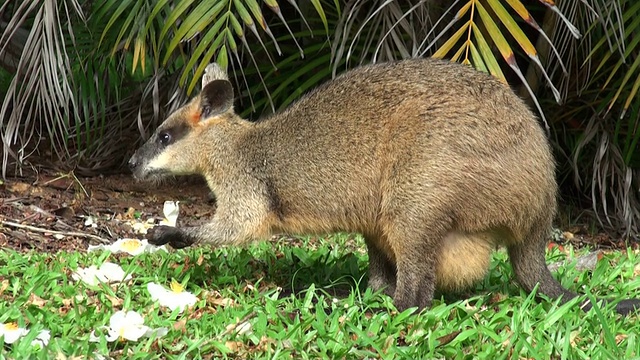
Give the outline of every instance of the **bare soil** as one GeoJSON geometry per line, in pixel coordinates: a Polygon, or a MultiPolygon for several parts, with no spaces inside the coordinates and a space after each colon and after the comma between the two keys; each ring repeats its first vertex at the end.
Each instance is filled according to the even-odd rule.
{"type": "Polygon", "coordinates": [[[137,182],[129,175],[115,175],[106,177],[76,178],[72,175],[51,173],[28,177],[7,179],[0,184],[0,249],[11,248],[20,251],[26,251],[34,249],[46,252],[69,251],[85,251],[89,244],[111,243],[120,238],[144,237],[133,231],[130,222],[134,217],[162,219],[163,204],[165,200],[180,201],[180,210],[179,225],[195,225],[207,221],[216,210],[204,180],[184,178],[160,185],[147,183],[137,182]],[[87,217],[91,217],[95,225],[86,225],[87,217]]]}
{"type": "MultiPolygon", "coordinates": [[[[208,221],[216,210],[204,180],[191,178],[181,178],[161,185],[137,182],[128,174],[88,178],[76,178],[71,174],[40,173],[32,176],[8,179],[0,183],[0,250],[10,248],[20,251],[37,250],[47,252],[70,251],[86,251],[89,244],[109,243],[121,238],[144,237],[133,232],[130,222],[134,217],[162,219],[163,203],[167,200],[180,201],[180,215],[178,224],[182,226],[196,225],[208,221]],[[95,225],[86,225],[87,217],[92,217],[95,225]]],[[[628,244],[605,233],[589,234],[583,226],[567,227],[563,243],[569,242],[578,247],[588,245],[598,248],[621,249],[629,245],[637,249],[638,243],[628,244]]]]}

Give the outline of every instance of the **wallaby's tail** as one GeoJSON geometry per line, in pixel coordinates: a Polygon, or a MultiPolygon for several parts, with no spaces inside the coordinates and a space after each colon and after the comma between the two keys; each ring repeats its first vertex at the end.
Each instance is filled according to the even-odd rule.
{"type": "MultiPolygon", "coordinates": [[[[552,298],[562,297],[561,301],[566,302],[579,295],[564,288],[552,275],[547,266],[545,260],[545,255],[546,241],[540,240],[546,237],[545,227],[541,226],[538,230],[533,231],[530,238],[513,245],[508,249],[510,258],[514,271],[519,282],[527,291],[532,291],[538,283],[538,292],[552,298]]],[[[640,310],[640,299],[628,299],[617,302],[616,311],[624,315],[640,310]]],[[[587,301],[582,307],[586,311],[592,307],[591,303],[587,301]]],[[[607,300],[598,300],[599,302],[607,300]]]]}

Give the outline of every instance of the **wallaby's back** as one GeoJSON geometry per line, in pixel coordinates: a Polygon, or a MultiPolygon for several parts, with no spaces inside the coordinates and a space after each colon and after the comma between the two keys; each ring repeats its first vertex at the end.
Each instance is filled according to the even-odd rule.
{"type": "MultiPolygon", "coordinates": [[[[430,59],[418,59],[360,67],[347,73],[313,91],[287,109],[253,124],[239,118],[231,108],[232,89],[225,78],[203,81],[203,91],[194,101],[165,121],[155,133],[159,140],[169,133],[172,140],[158,148],[152,139],[131,159],[138,178],[162,171],[174,173],[201,172],[218,198],[219,207],[209,227],[153,232],[151,242],[184,245],[198,242],[235,243],[276,233],[320,233],[338,231],[358,232],[364,235],[370,259],[369,285],[375,289],[385,289],[399,308],[430,306],[435,289],[459,290],[482,278],[488,269],[491,251],[498,245],[507,246],[517,278],[528,291],[538,284],[540,293],[568,300],[577,295],[565,289],[550,275],[544,260],[546,237],[556,210],[554,163],[546,137],[533,114],[508,86],[490,76],[463,65],[430,59]]],[[[619,312],[630,312],[639,302],[632,300],[618,304],[619,312]]]]}

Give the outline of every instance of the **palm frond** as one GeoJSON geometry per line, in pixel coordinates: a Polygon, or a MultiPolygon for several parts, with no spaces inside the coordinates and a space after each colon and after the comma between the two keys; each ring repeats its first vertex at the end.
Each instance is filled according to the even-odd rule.
{"type": "Polygon", "coordinates": [[[74,20],[83,20],[84,16],[80,9],[80,4],[73,0],[63,3],[58,8],[56,0],[26,0],[15,9],[3,35],[0,39],[0,50],[10,46],[13,34],[28,31],[28,35],[21,50],[16,69],[17,75],[12,79],[0,110],[0,119],[2,119],[1,135],[3,140],[3,161],[2,172],[5,177],[10,156],[19,163],[25,160],[30,154],[23,151],[14,152],[11,148],[16,146],[20,149],[26,149],[26,144],[33,141],[38,142],[43,138],[48,138],[58,156],[63,158],[69,155],[66,149],[67,137],[70,124],[56,119],[70,119],[79,115],[76,111],[72,71],[67,50],[69,37],[65,36],[62,29],[66,29],[72,34],[72,26],[62,26],[74,20]],[[24,132],[20,132],[24,125],[28,129],[24,132]],[[26,21],[29,17],[31,24],[27,26],[26,21]],[[29,125],[38,122],[39,126],[29,125]]]}
{"type": "MultiPolygon", "coordinates": [[[[275,68],[275,62],[271,52],[273,48],[276,54],[281,55],[280,45],[267,21],[265,10],[272,12],[286,28],[300,55],[304,57],[304,51],[288,25],[278,1],[271,0],[260,3],[256,0],[205,0],[196,2],[192,0],[136,1],[106,1],[96,13],[97,17],[106,20],[107,25],[103,30],[102,39],[113,34],[112,28],[121,29],[116,37],[107,42],[113,44],[113,51],[128,50],[131,43],[139,45],[134,45],[134,70],[138,60],[144,59],[145,52],[141,44],[154,44],[150,52],[153,62],[159,66],[164,66],[177,61],[183,63],[180,84],[187,85],[187,93],[192,93],[197,86],[207,64],[215,60],[223,67],[228,67],[230,58],[236,62],[235,66],[243,77],[246,64],[241,60],[246,56],[254,68],[266,60],[275,68]],[[254,55],[254,50],[249,44],[248,36],[252,36],[262,47],[262,57],[258,60],[254,55]]],[[[312,4],[328,30],[323,4],[319,1],[314,0],[312,4]]],[[[290,0],[298,14],[303,14],[295,3],[290,0]]],[[[264,78],[259,80],[265,87],[264,78]]]]}
{"type": "MultiPolygon", "coordinates": [[[[354,57],[361,63],[367,61],[385,61],[429,54],[437,58],[445,58],[471,65],[482,71],[489,72],[506,83],[505,65],[515,74],[526,89],[543,119],[545,115],[516,58],[515,50],[524,54],[539,71],[558,103],[563,98],[556,88],[553,79],[547,71],[533,42],[524,32],[523,27],[530,26],[547,41],[553,53],[558,56],[559,52],[543,29],[538,25],[520,0],[456,0],[451,2],[448,8],[439,15],[436,21],[432,21],[430,14],[434,14],[433,2],[418,0],[406,2],[353,0],[348,2],[335,34],[333,45],[334,77],[337,71],[336,65],[343,57],[345,66],[350,66],[354,57]],[[429,32],[424,32],[419,26],[429,23],[429,32]]],[[[569,32],[578,38],[578,31],[551,2],[541,1],[561,16],[569,32]]],[[[560,60],[565,73],[564,63],[560,60]]]]}
{"type": "MultiPolygon", "coordinates": [[[[571,75],[563,86],[563,91],[567,91],[568,108],[575,110],[565,114],[561,113],[555,118],[561,123],[572,124],[573,132],[579,134],[575,143],[570,146],[573,156],[572,165],[576,187],[590,188],[592,207],[602,225],[620,231],[623,235],[636,237],[640,220],[640,195],[635,187],[639,181],[636,161],[640,158],[640,98],[637,93],[640,82],[640,61],[637,56],[640,46],[640,19],[637,15],[640,10],[640,3],[632,1],[593,0],[574,5],[581,8],[566,12],[571,16],[575,15],[586,32],[583,40],[575,44],[569,57],[561,49],[561,54],[567,58],[571,75]]],[[[559,39],[567,39],[558,32],[559,39]]]]}

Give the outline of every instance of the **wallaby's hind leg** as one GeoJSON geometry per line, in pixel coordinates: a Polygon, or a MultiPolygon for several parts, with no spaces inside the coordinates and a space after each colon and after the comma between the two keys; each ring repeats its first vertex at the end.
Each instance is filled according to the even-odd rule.
{"type": "Polygon", "coordinates": [[[446,232],[442,223],[429,221],[411,222],[421,224],[421,229],[409,226],[394,226],[395,230],[387,234],[389,242],[395,254],[397,271],[396,289],[394,295],[394,304],[398,310],[402,311],[411,307],[422,309],[430,307],[433,299],[436,285],[437,252],[432,250],[440,246],[446,232]]]}
{"type": "MultiPolygon", "coordinates": [[[[528,291],[532,291],[535,285],[539,283],[538,292],[552,298],[556,298],[562,296],[562,302],[566,302],[578,295],[566,289],[554,278],[548,269],[545,262],[545,226],[540,226],[530,233],[529,237],[522,241],[509,246],[509,254],[512,265],[517,278],[521,285],[528,291]]],[[[625,315],[640,310],[640,299],[626,299],[619,301],[616,305],[616,311],[621,314],[625,315]]],[[[579,305],[586,311],[590,309],[593,305],[588,301],[579,305]]],[[[608,300],[598,299],[598,301],[606,302],[608,300]]]]}
{"type": "Polygon", "coordinates": [[[381,243],[379,237],[375,236],[365,235],[365,242],[367,246],[369,261],[369,275],[368,286],[375,291],[381,290],[389,296],[393,297],[396,287],[396,267],[386,254],[379,247],[381,243]]]}
{"type": "Polygon", "coordinates": [[[562,296],[562,301],[566,302],[578,295],[566,289],[553,277],[545,262],[546,234],[548,227],[543,224],[537,226],[523,239],[519,239],[513,244],[508,247],[508,252],[513,269],[517,279],[522,286],[530,293],[539,282],[538,292],[552,298],[556,298],[562,296]]]}

